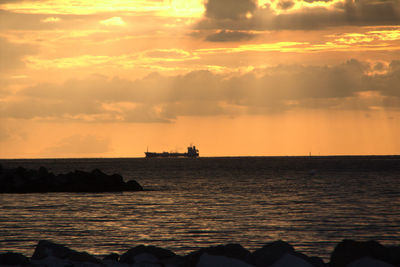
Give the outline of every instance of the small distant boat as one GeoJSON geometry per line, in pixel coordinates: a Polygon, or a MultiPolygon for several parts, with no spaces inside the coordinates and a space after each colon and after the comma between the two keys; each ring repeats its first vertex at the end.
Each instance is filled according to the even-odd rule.
{"type": "Polygon", "coordinates": [[[168,152],[163,152],[159,153],[155,152],[145,152],[146,158],[173,158],[180,157],[195,158],[199,157],[199,150],[195,147],[197,146],[189,146],[186,153],[168,152]]]}

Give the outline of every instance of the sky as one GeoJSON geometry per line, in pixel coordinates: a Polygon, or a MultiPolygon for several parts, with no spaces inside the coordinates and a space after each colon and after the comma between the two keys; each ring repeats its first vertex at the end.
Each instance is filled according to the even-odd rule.
{"type": "Polygon", "coordinates": [[[275,156],[312,155],[379,155],[400,154],[400,0],[122,0],[40,0],[0,0],[0,158],[139,157],[144,157],[144,151],[184,151],[192,143],[200,149],[200,156],[275,156]]]}

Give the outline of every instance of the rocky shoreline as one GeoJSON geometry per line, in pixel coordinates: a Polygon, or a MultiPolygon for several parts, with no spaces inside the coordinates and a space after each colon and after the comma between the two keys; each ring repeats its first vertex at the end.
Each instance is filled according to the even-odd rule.
{"type": "Polygon", "coordinates": [[[159,266],[182,267],[249,267],[253,266],[260,267],[270,266],[275,267],[321,267],[325,266],[334,267],[381,267],[400,266],[400,246],[384,246],[376,241],[370,241],[360,242],[352,240],[344,240],[337,245],[331,255],[330,262],[326,264],[320,257],[311,257],[296,251],[289,243],[282,241],[271,242],[252,252],[244,248],[239,244],[229,244],[202,248],[183,256],[178,255],[171,251],[160,247],[139,245],[130,249],[121,255],[113,253],[102,258],[97,257],[85,252],[78,252],[63,245],[44,240],[40,240],[37,245],[33,254],[30,258],[22,254],[10,252],[0,253],[0,266],[31,266],[35,267],[46,266],[121,266],[142,266],[154,267],[159,266]]]}
{"type": "Polygon", "coordinates": [[[76,170],[68,173],[56,175],[48,171],[45,167],[41,167],[37,170],[26,169],[22,167],[11,169],[3,168],[0,164],[0,193],[35,193],[58,192],[93,192],[91,193],[103,192],[143,191],[143,187],[133,179],[127,182],[124,181],[122,176],[118,174],[107,175],[98,169],[88,172],[76,170]]]}

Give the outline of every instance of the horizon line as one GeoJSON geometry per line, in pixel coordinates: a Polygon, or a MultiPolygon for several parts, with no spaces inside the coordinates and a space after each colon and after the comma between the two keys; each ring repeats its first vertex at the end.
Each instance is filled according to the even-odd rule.
{"type": "MultiPolygon", "coordinates": [[[[299,157],[309,158],[326,157],[400,157],[400,154],[326,154],[322,155],[253,155],[255,156],[247,155],[239,155],[231,156],[227,155],[223,156],[200,156],[192,160],[200,158],[255,158],[259,158],[263,157],[265,158],[294,157],[292,158],[299,157]]],[[[42,157],[26,158],[20,157],[22,158],[0,158],[0,160],[51,160],[74,159],[144,159],[153,160],[142,156],[144,157],[42,157]]],[[[187,159],[184,157],[177,157],[176,159],[182,158],[187,159]]],[[[165,159],[170,159],[174,157],[168,157],[165,159]]],[[[191,158],[186,158],[189,159],[191,158]]]]}

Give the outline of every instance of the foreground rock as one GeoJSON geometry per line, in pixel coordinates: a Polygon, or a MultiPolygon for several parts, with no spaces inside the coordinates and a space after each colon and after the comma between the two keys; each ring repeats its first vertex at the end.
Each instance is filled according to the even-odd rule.
{"type": "Polygon", "coordinates": [[[366,266],[400,266],[400,246],[396,246],[388,247],[381,245],[379,242],[375,241],[358,242],[353,240],[344,240],[338,244],[331,255],[331,260],[330,264],[332,267],[353,266],[361,266],[360,262],[366,266]],[[374,265],[373,262],[378,262],[382,265],[374,265]],[[373,265],[367,265],[368,261],[373,265]]]}
{"type": "Polygon", "coordinates": [[[103,265],[103,262],[95,257],[85,252],[78,252],[62,245],[57,244],[49,241],[41,240],[38,244],[31,259],[33,264],[51,266],[79,266],[83,265],[88,266],[99,266],[103,265]]]}
{"type": "Polygon", "coordinates": [[[316,267],[325,266],[325,264],[321,258],[315,257],[309,257],[304,254],[295,251],[295,249],[288,243],[280,240],[274,242],[268,243],[261,248],[257,250],[252,253],[251,261],[255,267],[273,266],[276,267],[293,266],[316,267]]]}
{"type": "Polygon", "coordinates": [[[179,257],[176,254],[169,250],[153,246],[148,246],[140,245],[129,250],[121,256],[119,262],[123,264],[146,266],[146,265],[165,266],[169,262],[175,262],[175,258],[179,257]]]}
{"type": "Polygon", "coordinates": [[[252,267],[256,266],[273,267],[315,267],[324,266],[329,267],[333,266],[354,267],[387,267],[400,266],[400,254],[399,247],[386,247],[374,241],[360,242],[345,240],[338,244],[331,256],[331,263],[325,264],[320,258],[307,256],[298,252],[288,243],[281,241],[269,243],[252,253],[238,244],[233,244],[214,246],[199,249],[185,256],[180,256],[169,250],[153,246],[140,245],[132,248],[120,256],[115,253],[105,256],[102,260],[85,252],[79,252],[62,245],[47,241],[42,239],[37,245],[32,257],[28,258],[21,254],[8,252],[0,255],[0,266],[64,266],[83,266],[87,267],[98,266],[123,267],[133,266],[142,267],[231,267],[252,267]]]}
{"type": "Polygon", "coordinates": [[[25,256],[21,254],[17,253],[8,252],[6,253],[0,254],[0,266],[23,266],[28,265],[30,264],[30,260],[25,256]]]}
{"type": "Polygon", "coordinates": [[[228,245],[210,246],[212,247],[202,248],[189,254],[185,258],[184,265],[185,267],[204,266],[247,266],[250,261],[251,254],[248,250],[244,248],[239,244],[226,244],[228,245]]]}
{"type": "Polygon", "coordinates": [[[20,167],[13,169],[4,169],[0,167],[0,193],[26,193],[49,192],[111,192],[134,191],[139,191],[143,190],[142,186],[133,180],[124,183],[122,176],[118,175],[119,174],[108,175],[95,168],[92,172],[78,171],[56,175],[49,172],[46,168],[42,167],[38,170],[30,170],[20,167]]]}

